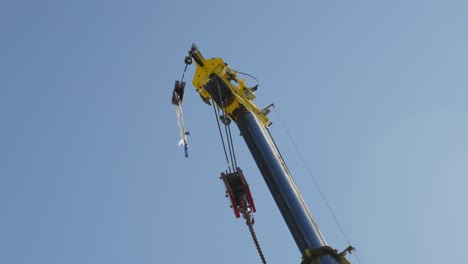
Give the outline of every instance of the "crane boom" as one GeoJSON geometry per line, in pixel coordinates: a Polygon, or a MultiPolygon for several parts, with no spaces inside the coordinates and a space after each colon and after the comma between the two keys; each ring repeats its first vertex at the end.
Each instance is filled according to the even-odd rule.
{"type": "Polygon", "coordinates": [[[302,255],[303,263],[338,264],[349,264],[345,257],[346,250],[340,253],[327,245],[297,187],[290,172],[285,163],[267,128],[271,123],[266,115],[267,111],[261,110],[251,102],[255,99],[254,90],[245,85],[245,81],[237,78],[238,72],[232,71],[224,61],[220,58],[205,59],[196,46],[193,45],[185,61],[190,64],[193,58],[196,63],[196,69],[193,80],[193,84],[205,103],[214,102],[218,108],[222,109],[226,115],[236,123],[262,175],[302,255]]]}

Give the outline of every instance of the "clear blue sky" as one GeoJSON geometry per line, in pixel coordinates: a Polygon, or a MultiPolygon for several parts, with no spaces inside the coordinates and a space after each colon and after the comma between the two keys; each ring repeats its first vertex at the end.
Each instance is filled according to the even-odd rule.
{"type": "MultiPolygon", "coordinates": [[[[256,102],[261,108],[274,102],[363,263],[458,263],[463,259],[468,235],[466,204],[468,197],[468,22],[466,1],[234,1],[17,1],[0,2],[0,263],[10,264],[195,263],[260,263],[246,226],[232,214],[218,175],[226,168],[212,110],[203,104],[192,86],[188,85],[184,105],[186,124],[190,132],[191,157],[186,159],[177,144],[179,137],[175,112],[170,100],[174,80],[180,78],[184,66],[183,59],[192,42],[196,42],[205,57],[222,57],[232,68],[255,75],[260,81],[256,102]]],[[[257,207],[255,228],[269,263],[300,263],[300,255],[241,137],[235,136],[235,141],[239,162],[250,184],[257,207]]],[[[347,244],[323,203],[276,115],[272,113],[272,132],[312,213],[330,245],[342,250],[347,244]]],[[[194,72],[194,65],[188,71],[188,80],[194,72]]],[[[359,263],[350,255],[349,260],[354,264],[359,263]]]]}

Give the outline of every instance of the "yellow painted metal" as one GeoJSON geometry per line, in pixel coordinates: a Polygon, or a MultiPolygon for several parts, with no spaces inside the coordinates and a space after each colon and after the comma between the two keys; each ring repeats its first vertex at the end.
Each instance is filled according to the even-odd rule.
{"type": "Polygon", "coordinates": [[[245,86],[245,79],[241,80],[237,78],[237,71],[232,71],[224,61],[220,58],[204,59],[197,49],[192,55],[196,62],[196,69],[192,83],[205,102],[209,102],[212,98],[212,96],[204,87],[214,76],[213,74],[217,75],[224,84],[233,94],[232,98],[229,98],[224,105],[216,105],[221,109],[228,114],[231,119],[236,120],[235,110],[243,110],[242,107],[256,116],[264,126],[269,126],[271,123],[268,117],[251,101],[256,98],[250,87],[245,86]],[[236,87],[233,83],[237,84],[236,87]]]}
{"type": "Polygon", "coordinates": [[[328,246],[324,246],[313,250],[308,249],[304,249],[305,257],[301,263],[302,264],[315,264],[319,263],[319,259],[321,256],[328,255],[334,258],[338,263],[343,264],[351,264],[346,258],[345,256],[348,249],[340,253],[337,252],[339,251],[328,246]]]}

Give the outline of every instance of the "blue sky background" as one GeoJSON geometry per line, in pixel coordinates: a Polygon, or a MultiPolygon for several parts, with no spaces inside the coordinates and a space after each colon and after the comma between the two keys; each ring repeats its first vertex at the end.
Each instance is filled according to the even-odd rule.
{"type": "MultiPolygon", "coordinates": [[[[189,138],[191,158],[186,159],[177,144],[179,137],[175,113],[170,101],[174,80],[180,78],[184,66],[183,59],[192,42],[196,42],[206,58],[221,57],[233,68],[256,76],[260,81],[257,104],[261,107],[274,103],[363,263],[456,263],[463,259],[468,234],[466,204],[468,197],[468,80],[468,5],[466,1],[234,1],[17,1],[0,2],[0,264],[53,263],[260,263],[244,221],[234,218],[218,176],[225,165],[212,109],[203,104],[191,85],[187,89],[184,105],[186,125],[193,135],[189,138]]],[[[300,255],[241,137],[235,136],[239,165],[243,168],[251,187],[257,208],[255,228],[269,263],[300,263],[300,255]]],[[[314,217],[332,248],[344,249],[347,244],[326,208],[276,114],[271,112],[272,132],[314,217]]],[[[188,80],[194,72],[194,65],[188,69],[188,80]]],[[[348,259],[354,264],[358,261],[351,255],[348,259]]]]}

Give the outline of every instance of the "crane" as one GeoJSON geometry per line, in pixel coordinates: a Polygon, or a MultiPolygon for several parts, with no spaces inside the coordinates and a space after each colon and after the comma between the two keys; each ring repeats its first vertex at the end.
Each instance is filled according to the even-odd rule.
{"type": "MultiPolygon", "coordinates": [[[[252,101],[256,98],[255,91],[258,86],[250,87],[245,84],[245,80],[238,77],[239,71],[234,71],[220,58],[204,59],[197,46],[193,43],[185,59],[185,69],[181,80],[176,82],[173,97],[173,104],[180,107],[181,100],[174,100],[174,96],[179,98],[183,96],[180,92],[185,86],[183,78],[188,65],[195,61],[196,67],[192,83],[204,102],[221,111],[220,120],[227,126],[233,121],[237,126],[262,175],[271,194],[302,256],[302,264],[350,264],[345,255],[355,250],[350,246],[341,252],[327,245],[297,187],[289,170],[268,129],[271,124],[268,117],[269,107],[262,109],[258,108],[252,101]]],[[[234,213],[238,218],[242,214],[250,229],[253,224],[252,214],[256,209],[247,183],[241,169],[237,165],[230,148],[231,163],[225,150],[226,158],[232,166],[229,171],[221,173],[221,177],[226,187],[226,192],[231,202],[234,213]]],[[[187,144],[183,129],[181,129],[182,141],[185,145],[186,155],[187,157],[187,144]]],[[[257,247],[264,263],[266,262],[258,246],[258,242],[254,236],[257,247]]],[[[229,136],[226,141],[229,143],[229,136]]],[[[252,228],[251,232],[254,237],[252,228]]]]}

